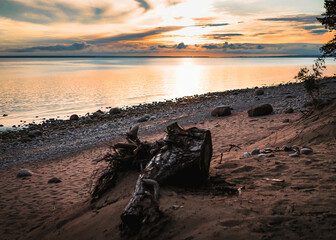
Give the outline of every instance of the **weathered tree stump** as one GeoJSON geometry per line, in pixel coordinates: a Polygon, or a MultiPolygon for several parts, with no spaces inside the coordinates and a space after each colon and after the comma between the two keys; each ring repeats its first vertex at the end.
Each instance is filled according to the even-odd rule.
{"type": "Polygon", "coordinates": [[[206,180],[209,174],[209,168],[212,155],[212,147],[211,134],[209,130],[204,130],[194,127],[186,130],[182,128],[176,123],[167,127],[167,134],[158,146],[160,147],[157,152],[152,158],[138,178],[133,195],[121,216],[122,224],[126,227],[132,230],[136,230],[140,228],[142,224],[155,221],[163,214],[159,209],[159,184],[167,183],[171,181],[176,182],[176,180],[197,183],[206,180]]]}

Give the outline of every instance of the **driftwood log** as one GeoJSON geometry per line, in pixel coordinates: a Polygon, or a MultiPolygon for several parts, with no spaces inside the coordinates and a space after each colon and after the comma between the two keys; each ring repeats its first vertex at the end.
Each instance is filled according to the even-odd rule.
{"type": "MultiPolygon", "coordinates": [[[[122,226],[134,231],[138,230],[145,223],[150,223],[156,221],[162,214],[159,208],[160,184],[168,183],[172,182],[179,183],[195,184],[204,181],[209,176],[209,168],[212,155],[212,147],[211,134],[209,130],[204,130],[194,127],[186,130],[179,126],[177,122],[167,127],[167,134],[163,140],[151,145],[152,149],[150,152],[154,155],[140,175],[137,181],[134,193],[132,197],[121,215],[122,226]]],[[[132,142],[136,142],[137,135],[128,136],[132,142]]],[[[140,141],[136,143],[140,145],[140,141]]]]}

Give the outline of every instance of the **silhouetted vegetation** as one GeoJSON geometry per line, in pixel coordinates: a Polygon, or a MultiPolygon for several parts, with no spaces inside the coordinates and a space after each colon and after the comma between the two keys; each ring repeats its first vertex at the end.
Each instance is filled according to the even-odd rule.
{"type": "MultiPolygon", "coordinates": [[[[325,2],[324,6],[326,10],[327,11],[321,15],[324,17],[318,18],[317,18],[319,22],[323,25],[331,32],[335,30],[336,30],[336,0],[325,0],[325,2]]],[[[327,43],[321,47],[321,52],[323,53],[323,57],[335,57],[336,59],[336,35],[334,35],[334,38],[327,43]]]]}

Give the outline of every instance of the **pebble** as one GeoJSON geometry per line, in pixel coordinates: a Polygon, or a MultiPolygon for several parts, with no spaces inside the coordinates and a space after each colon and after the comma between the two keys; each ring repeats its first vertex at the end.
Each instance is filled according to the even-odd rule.
{"type": "Polygon", "coordinates": [[[292,154],[289,154],[289,156],[294,158],[295,157],[299,157],[299,154],[296,152],[292,154]]]}
{"type": "Polygon", "coordinates": [[[286,151],[293,151],[293,148],[286,145],[284,147],[283,145],[283,150],[286,151]]]}
{"type": "Polygon", "coordinates": [[[313,152],[313,150],[311,148],[305,147],[301,149],[301,153],[304,154],[308,155],[309,154],[313,152]]]}
{"type": "Polygon", "coordinates": [[[265,153],[269,153],[273,152],[273,150],[269,148],[265,148],[263,152],[265,153]]]}
{"type": "Polygon", "coordinates": [[[258,154],[258,158],[261,159],[263,159],[267,157],[267,155],[262,153],[263,154],[258,154]]]}
{"type": "Polygon", "coordinates": [[[289,108],[284,111],[287,115],[288,114],[295,112],[294,111],[294,109],[293,108],[289,108]]]}
{"type": "Polygon", "coordinates": [[[245,157],[243,158],[250,158],[251,156],[251,154],[247,152],[244,152],[243,156],[245,157]]]}
{"type": "Polygon", "coordinates": [[[138,119],[137,122],[145,122],[149,120],[150,119],[150,115],[147,114],[143,116],[138,119]]]}
{"type": "Polygon", "coordinates": [[[3,114],[3,118],[4,117],[8,116],[8,114],[3,114]]]}
{"type": "Polygon", "coordinates": [[[251,154],[254,155],[260,154],[260,149],[259,148],[255,148],[252,152],[251,154]]]}
{"type": "Polygon", "coordinates": [[[121,111],[119,108],[115,107],[116,108],[111,108],[109,112],[111,115],[115,114],[119,114],[121,111]]]}
{"type": "Polygon", "coordinates": [[[264,95],[264,90],[260,89],[256,89],[254,92],[255,95],[257,96],[264,95]]]}
{"type": "Polygon", "coordinates": [[[55,177],[54,177],[48,180],[49,185],[51,183],[58,183],[63,182],[61,180],[55,177]]]}
{"type": "Polygon", "coordinates": [[[79,120],[79,116],[76,114],[74,114],[70,116],[70,120],[72,121],[76,121],[79,120]]]}
{"type": "Polygon", "coordinates": [[[25,177],[32,176],[33,175],[31,171],[28,169],[22,169],[18,171],[17,176],[18,177],[25,177]]]}
{"type": "Polygon", "coordinates": [[[32,138],[42,136],[42,132],[39,130],[33,130],[28,132],[28,136],[32,138]]]}

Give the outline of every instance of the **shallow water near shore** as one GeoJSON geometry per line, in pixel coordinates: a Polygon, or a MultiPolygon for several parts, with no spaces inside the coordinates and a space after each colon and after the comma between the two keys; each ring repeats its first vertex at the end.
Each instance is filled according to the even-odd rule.
{"type": "MultiPolygon", "coordinates": [[[[101,109],[107,111],[109,107],[121,107],[191,95],[219,91],[285,83],[291,81],[301,67],[313,65],[314,58],[279,58],[272,58],[4,58],[0,59],[0,126],[0,131],[7,129],[13,125],[20,125],[34,121],[39,122],[45,119],[54,118],[66,119],[70,115],[74,113],[81,115],[101,109]],[[8,113],[6,117],[1,116],[8,113]]],[[[331,75],[336,72],[336,63],[330,58],[327,62],[328,69],[324,74],[331,75]]]]}

